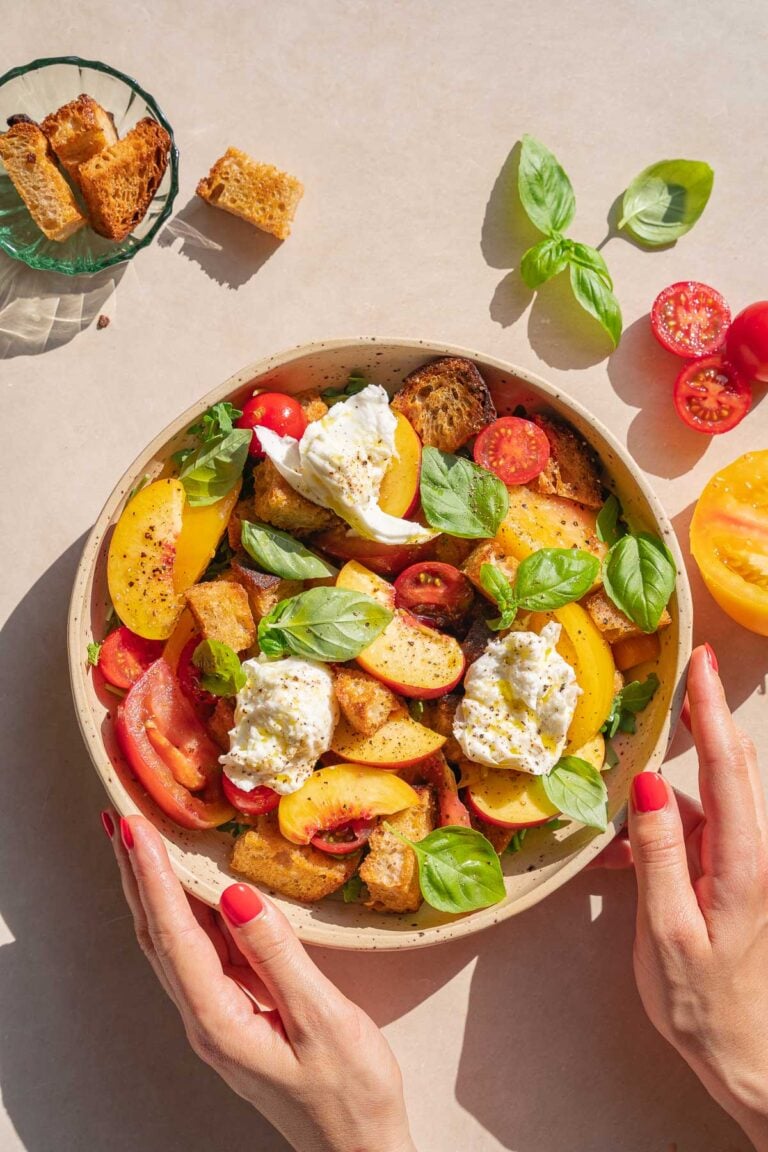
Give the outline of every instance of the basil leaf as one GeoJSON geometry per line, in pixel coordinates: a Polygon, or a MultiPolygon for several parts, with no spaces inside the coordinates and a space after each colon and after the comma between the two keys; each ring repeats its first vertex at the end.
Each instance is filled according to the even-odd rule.
{"type": "Polygon", "coordinates": [[[566,229],[572,221],[575,211],[575,196],[569,179],[552,153],[543,145],[527,134],[522,139],[518,177],[518,188],[521,202],[531,222],[542,232],[550,236],[566,229]]]}
{"type": "Polygon", "coordinates": [[[517,613],[518,604],[513,587],[506,576],[495,566],[489,563],[481,565],[480,574],[480,582],[482,587],[495,602],[501,611],[500,617],[492,621],[488,621],[488,627],[495,631],[509,628],[513,622],[517,613]]]}
{"type": "Polygon", "coordinates": [[[521,850],[526,835],[528,831],[528,827],[521,827],[515,831],[505,851],[510,854],[514,854],[521,850]]]}
{"type": "Polygon", "coordinates": [[[230,833],[233,838],[236,838],[245,832],[251,830],[252,825],[238,823],[237,821],[231,820],[216,827],[218,831],[230,833]]]}
{"type": "Polygon", "coordinates": [[[437,829],[418,842],[410,841],[385,822],[385,827],[402,842],[407,844],[414,850],[418,861],[420,886],[423,897],[435,909],[449,913],[462,913],[486,907],[505,898],[506,892],[498,855],[486,837],[476,830],[461,826],[450,826],[437,829]]]}
{"type": "Polygon", "coordinates": [[[184,461],[178,476],[184,486],[188,502],[192,506],[202,506],[214,503],[227,494],[234,486],[242,474],[252,436],[251,429],[234,429],[227,433],[222,432],[205,442],[184,461]]]}
{"type": "Polygon", "coordinates": [[[573,261],[570,265],[570,281],[575,296],[580,305],[599,322],[610,338],[615,348],[618,344],[622,330],[622,317],[618,300],[599,271],[573,261]]]}
{"type": "Polygon", "coordinates": [[[462,457],[445,453],[431,446],[425,446],[422,455],[420,490],[422,506],[427,522],[431,527],[461,538],[489,538],[495,535],[508,509],[509,499],[506,487],[494,474],[462,457]]]}
{"type": "Polygon", "coordinates": [[[228,433],[232,431],[236,420],[242,415],[242,411],[227,401],[216,403],[203,414],[199,422],[191,426],[188,430],[188,434],[197,437],[203,441],[209,440],[223,433],[228,433]]]}
{"type": "Polygon", "coordinates": [[[521,258],[520,267],[520,274],[526,285],[533,290],[563,271],[568,266],[568,242],[559,236],[546,238],[527,250],[521,258]]]}
{"type": "Polygon", "coordinates": [[[603,580],[606,593],[617,607],[644,632],[651,633],[655,631],[674,588],[676,576],[676,568],[670,552],[660,539],[644,532],[637,535],[626,535],[611,547],[603,565],[603,580]]]}
{"type": "Polygon", "coordinates": [[[709,199],[713,187],[714,173],[711,167],[704,162],[684,160],[669,160],[656,163],[643,170],[630,184],[624,194],[621,219],[618,225],[619,229],[624,228],[637,240],[647,245],[656,246],[670,244],[689,231],[700,217],[709,199]]]}
{"type": "Polygon", "coordinates": [[[613,282],[604,258],[598,250],[586,245],[572,241],[566,241],[568,263],[594,272],[609,289],[613,289],[613,282]]]}
{"type": "Polygon", "coordinates": [[[566,756],[561,758],[549,774],[542,776],[543,786],[549,800],[564,814],[581,823],[604,831],[607,826],[607,790],[600,772],[593,765],[578,757],[566,756]]]}
{"type": "Polygon", "coordinates": [[[265,571],[286,579],[300,580],[336,576],[339,571],[291,536],[269,525],[242,520],[241,525],[241,542],[244,549],[265,571]]]}
{"type": "Polygon", "coordinates": [[[318,587],[282,601],[258,623],[258,641],[262,652],[271,659],[288,654],[326,662],[338,662],[353,659],[383,631],[392,619],[392,613],[368,595],[340,588],[318,587]]]}
{"type": "Polygon", "coordinates": [[[361,901],[367,890],[359,874],[355,872],[342,887],[342,894],[344,903],[357,903],[361,901]]]}
{"type": "Polygon", "coordinates": [[[514,587],[514,594],[520,607],[527,611],[538,612],[549,611],[581,598],[591,587],[599,573],[600,565],[598,559],[586,551],[574,549],[543,548],[531,554],[521,562],[517,571],[514,587]]]}
{"type": "Polygon", "coordinates": [[[650,673],[644,681],[633,681],[623,687],[620,692],[622,708],[634,714],[643,711],[650,702],[661,684],[658,677],[655,673],[650,673]]]}
{"type": "Polygon", "coordinates": [[[98,665],[100,657],[100,652],[102,647],[101,643],[92,642],[87,645],[87,660],[88,664],[94,667],[98,665]]]}
{"type": "Polygon", "coordinates": [[[192,662],[203,674],[200,679],[202,688],[213,695],[229,697],[234,696],[246,684],[246,675],[234,650],[227,645],[214,639],[204,639],[195,649],[192,656],[192,662]]]}
{"type": "Polygon", "coordinates": [[[336,403],[347,399],[355,395],[363,390],[368,386],[369,382],[361,373],[351,373],[343,390],[331,388],[326,389],[321,392],[321,397],[329,407],[336,403]]]}
{"type": "Polygon", "coordinates": [[[626,532],[624,525],[620,522],[622,511],[620,503],[615,495],[611,493],[602,507],[596,518],[596,533],[599,540],[611,546],[617,542],[626,532]]]}

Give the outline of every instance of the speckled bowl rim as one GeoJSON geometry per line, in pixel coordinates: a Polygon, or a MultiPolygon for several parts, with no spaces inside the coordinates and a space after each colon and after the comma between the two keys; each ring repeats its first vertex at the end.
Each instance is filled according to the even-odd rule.
{"type": "MultiPolygon", "coordinates": [[[[202,397],[162,430],[130,465],[109,496],[85,544],[73,586],[68,619],[68,656],[73,697],[80,730],[94,765],[116,809],[130,815],[138,809],[124,806],[124,796],[107,781],[112,767],[86,696],[86,664],[82,638],[82,621],[90,616],[89,580],[98,558],[98,548],[108,527],[114,521],[128,490],[166,443],[196,420],[206,408],[251,381],[305,357],[330,351],[382,348],[424,352],[425,356],[459,356],[515,377],[572,411],[579,418],[589,423],[622,461],[651,510],[679,569],[676,589],[678,624],[678,641],[675,655],[674,696],[643,770],[659,771],[678,719],[684,695],[685,675],[692,648],[692,601],[685,565],[672,525],[658,497],[629,454],[609,430],[580,403],[533,372],[498,358],[455,345],[407,338],[355,337],[311,342],[249,364],[202,397]]],[[[343,950],[384,951],[426,947],[472,935],[532,907],[581,872],[611,841],[626,822],[626,803],[617,812],[605,832],[590,840],[537,887],[515,899],[424,930],[372,931],[356,936],[356,928],[314,921],[298,930],[304,943],[343,950]]],[[[167,843],[173,866],[183,885],[196,896],[215,904],[219,894],[200,885],[191,868],[177,856],[174,845],[167,843]]]]}

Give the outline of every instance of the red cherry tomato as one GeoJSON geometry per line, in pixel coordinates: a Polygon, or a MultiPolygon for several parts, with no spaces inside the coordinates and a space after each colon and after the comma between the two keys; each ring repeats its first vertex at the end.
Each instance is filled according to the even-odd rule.
{"type": "Polygon", "coordinates": [[[365,845],[375,827],[376,821],[371,819],[358,819],[347,822],[332,829],[324,830],[316,834],[310,841],[311,845],[316,848],[333,855],[346,855],[357,851],[365,845]]]}
{"type": "Polygon", "coordinates": [[[301,405],[293,397],[278,393],[265,392],[256,395],[245,403],[241,417],[235,422],[238,428],[254,430],[249,452],[252,457],[259,459],[263,458],[264,454],[255,429],[260,426],[270,429],[280,436],[289,436],[299,440],[306,429],[308,422],[301,405]]]}
{"type": "Polygon", "coordinates": [[[725,341],[731,316],[729,307],[720,293],[705,284],[693,281],[675,283],[665,288],[656,298],[651,309],[651,323],[653,334],[662,346],[674,354],[691,359],[713,354],[721,349],[725,341]]]}
{"type": "Polygon", "coordinates": [[[700,359],[684,367],[674,383],[674,401],[677,412],[683,422],[692,429],[708,434],[719,434],[729,431],[741,421],[749,409],[752,397],[751,388],[722,356],[713,356],[700,359]]]}
{"type": "Polygon", "coordinates": [[[768,384],[768,301],[762,301],[750,305],[737,315],[733,321],[727,335],[726,344],[726,353],[729,360],[740,374],[747,380],[752,379],[768,384]]]}
{"type": "Polygon", "coordinates": [[[106,637],[100,650],[98,666],[107,682],[115,687],[122,689],[129,689],[162,654],[164,645],[162,641],[149,640],[139,636],[125,626],[121,626],[106,637]]]}
{"type": "Polygon", "coordinates": [[[195,650],[201,642],[201,635],[196,635],[189,640],[180,653],[176,673],[177,679],[180,687],[185,696],[189,699],[198,715],[204,721],[209,720],[216,707],[217,697],[204,689],[201,684],[201,670],[192,662],[192,657],[195,650]]]}
{"type": "Polygon", "coordinates": [[[406,610],[422,622],[433,627],[442,628],[458,624],[466,614],[474,600],[473,588],[467,577],[452,565],[435,561],[428,561],[411,565],[398,576],[394,583],[396,607],[406,610]]]}
{"type": "Polygon", "coordinates": [[[250,791],[242,790],[224,774],[222,778],[222,785],[225,798],[241,813],[251,816],[257,816],[273,810],[278,807],[280,799],[279,794],[267,786],[258,786],[250,791]]]}
{"type": "Polygon", "coordinates": [[[538,475],[547,465],[550,455],[550,444],[545,432],[531,421],[520,417],[511,416],[498,419],[486,427],[476,439],[473,452],[475,462],[495,474],[506,484],[524,484],[538,475]]]}

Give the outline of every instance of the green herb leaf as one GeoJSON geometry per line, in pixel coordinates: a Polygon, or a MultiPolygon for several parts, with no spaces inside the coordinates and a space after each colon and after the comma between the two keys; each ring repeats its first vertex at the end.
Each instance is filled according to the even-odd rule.
{"type": "Polygon", "coordinates": [[[546,147],[529,135],[524,135],[522,139],[518,178],[518,189],[522,204],[531,222],[542,232],[549,236],[564,231],[572,221],[575,211],[575,196],[569,179],[555,157],[546,147]]]}
{"type": "Polygon", "coordinates": [[[203,414],[200,421],[188,428],[188,434],[196,437],[203,441],[211,439],[223,433],[228,433],[232,431],[236,420],[242,415],[242,411],[238,409],[227,400],[214,405],[203,414]]]}
{"type": "Polygon", "coordinates": [[[606,282],[602,274],[593,268],[574,262],[570,262],[570,281],[575,296],[580,305],[599,322],[610,338],[614,346],[618,344],[622,330],[622,317],[619,303],[611,288],[606,282]]]}
{"type": "Polygon", "coordinates": [[[261,651],[271,659],[290,654],[327,662],[338,662],[353,659],[383,631],[392,619],[392,613],[368,595],[340,588],[318,587],[282,601],[259,622],[258,640],[261,651]]]}
{"type": "Polygon", "coordinates": [[[615,768],[620,762],[619,757],[609,740],[605,745],[605,763],[609,769],[615,768]]]}
{"type": "Polygon", "coordinates": [[[424,701],[416,698],[408,700],[408,708],[411,718],[421,723],[424,713],[424,701]]]}
{"type": "Polygon", "coordinates": [[[420,486],[421,502],[427,522],[431,527],[461,538],[489,538],[495,535],[508,510],[509,500],[507,489],[503,482],[492,473],[461,457],[442,452],[434,447],[427,446],[423,449],[420,486]]]}
{"type": "Polygon", "coordinates": [[[560,236],[547,238],[530,248],[523,254],[520,264],[520,273],[525,283],[532,291],[564,270],[568,264],[568,243],[560,236]]]}
{"type": "Polygon", "coordinates": [[[347,399],[355,395],[363,390],[368,386],[369,382],[362,373],[356,372],[351,373],[343,390],[331,388],[326,389],[321,392],[321,397],[329,407],[336,403],[347,399]]]}
{"type": "Polygon", "coordinates": [[[704,211],[713,187],[714,173],[711,167],[704,162],[684,160],[665,160],[649,166],[632,181],[624,194],[619,228],[625,228],[637,240],[646,245],[655,246],[670,244],[690,230],[704,211]]]}
{"type": "Polygon", "coordinates": [[[226,822],[216,827],[218,831],[230,833],[234,839],[236,838],[250,829],[250,825],[238,823],[237,821],[232,820],[226,822]]]}
{"type": "Polygon", "coordinates": [[[567,253],[568,263],[593,272],[598,276],[609,289],[613,289],[613,282],[606,263],[600,252],[596,249],[578,242],[569,240],[565,242],[567,253]]]}
{"type": "Polygon", "coordinates": [[[92,642],[87,645],[87,660],[88,664],[95,667],[99,664],[100,652],[102,647],[101,643],[92,642]]]}
{"type": "Polygon", "coordinates": [[[410,841],[385,822],[385,827],[403,843],[410,845],[417,857],[421,892],[426,902],[438,910],[449,913],[462,913],[486,907],[503,899],[506,894],[499,858],[490,842],[479,831],[461,826],[450,826],[437,829],[418,842],[410,841]]]}
{"type": "Polygon", "coordinates": [[[242,474],[252,436],[251,429],[234,429],[227,433],[223,432],[205,442],[184,461],[179,476],[186,492],[188,502],[192,506],[204,506],[218,501],[232,489],[242,474]]]}
{"type": "Polygon", "coordinates": [[[300,580],[336,576],[339,571],[288,534],[269,525],[241,520],[241,542],[244,549],[265,571],[286,579],[300,580]]]}
{"type": "Polygon", "coordinates": [[[549,774],[542,776],[542,782],[548,798],[564,814],[581,823],[604,831],[607,826],[607,789],[600,773],[593,765],[578,757],[566,756],[561,758],[549,774]]]}
{"type": "Polygon", "coordinates": [[[596,522],[596,533],[599,540],[610,547],[618,541],[627,531],[621,521],[622,511],[620,503],[615,494],[610,494],[597,515],[596,522]]]}
{"type": "Polygon", "coordinates": [[[514,587],[514,595],[519,606],[527,611],[537,612],[550,611],[581,598],[591,587],[599,573],[600,565],[598,559],[586,551],[574,549],[543,548],[531,554],[521,562],[517,571],[514,587]]]}
{"type": "Polygon", "coordinates": [[[356,903],[360,902],[365,887],[361,878],[358,873],[354,873],[342,887],[342,894],[344,903],[356,903]]]}
{"type": "Polygon", "coordinates": [[[655,673],[650,673],[644,681],[632,681],[615,694],[609,715],[601,728],[607,739],[613,738],[619,730],[631,734],[635,732],[635,715],[645,709],[657,691],[660,681],[655,673]]]}
{"type": "Polygon", "coordinates": [[[617,607],[623,612],[644,632],[651,633],[655,631],[674,588],[676,576],[675,562],[665,544],[658,538],[645,533],[626,535],[611,547],[603,564],[603,580],[606,593],[617,607]]]}
{"type": "Polygon", "coordinates": [[[128,494],[126,501],[126,506],[133,499],[135,495],[145,487],[150,482],[150,478],[148,474],[144,474],[137,482],[128,494]]]}
{"type": "Polygon", "coordinates": [[[529,830],[527,827],[521,827],[515,831],[507,847],[506,851],[510,854],[515,854],[522,848],[524,840],[529,830]]]}
{"type": "Polygon", "coordinates": [[[504,573],[491,563],[486,563],[481,566],[480,573],[480,582],[482,587],[495,602],[500,610],[500,616],[496,619],[488,622],[488,627],[495,631],[503,630],[510,627],[517,614],[518,604],[513,587],[504,573]]]}
{"type": "Polygon", "coordinates": [[[237,654],[227,645],[214,639],[204,639],[195,649],[192,656],[192,663],[203,672],[200,681],[202,688],[211,694],[228,697],[234,696],[246,684],[246,677],[237,654]]]}

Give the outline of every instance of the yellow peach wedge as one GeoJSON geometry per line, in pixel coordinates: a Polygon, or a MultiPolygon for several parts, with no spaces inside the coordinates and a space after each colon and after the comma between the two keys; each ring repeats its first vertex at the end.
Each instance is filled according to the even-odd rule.
{"type": "Polygon", "coordinates": [[[355,820],[366,820],[395,813],[418,803],[418,795],[412,787],[396,775],[358,764],[344,763],[322,768],[314,772],[296,792],[280,798],[278,813],[280,831],[285,838],[294,844],[308,844],[318,832],[355,820]]]}

